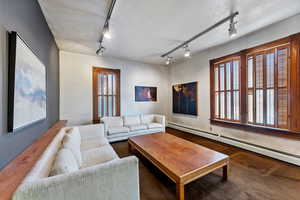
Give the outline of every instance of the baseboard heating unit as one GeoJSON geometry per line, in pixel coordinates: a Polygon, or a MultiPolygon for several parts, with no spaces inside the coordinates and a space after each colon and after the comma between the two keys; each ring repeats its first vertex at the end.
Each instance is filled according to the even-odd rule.
{"type": "Polygon", "coordinates": [[[233,138],[206,131],[201,130],[196,128],[172,122],[168,122],[167,127],[172,128],[186,132],[191,133],[195,135],[203,137],[217,141],[231,145],[247,150],[260,154],[276,159],[283,161],[300,166],[300,156],[295,155],[280,151],[268,148],[263,146],[257,145],[233,138]]]}

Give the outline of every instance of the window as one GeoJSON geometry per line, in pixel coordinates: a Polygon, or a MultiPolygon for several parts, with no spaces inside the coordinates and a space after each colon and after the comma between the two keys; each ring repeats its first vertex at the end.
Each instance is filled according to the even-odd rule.
{"type": "Polygon", "coordinates": [[[297,134],[296,138],[300,136],[300,74],[300,33],[294,35],[252,48],[243,50],[237,53],[210,61],[211,65],[211,123],[239,128],[257,132],[275,134],[280,133],[288,137],[297,134]]]}
{"type": "Polygon", "coordinates": [[[240,84],[239,80],[240,64],[239,58],[234,58],[236,59],[231,59],[226,61],[215,64],[214,69],[214,82],[215,114],[215,118],[217,119],[233,121],[240,121],[240,103],[239,99],[240,93],[240,84]]]}
{"type": "Polygon", "coordinates": [[[248,123],[285,129],[288,129],[288,69],[289,45],[284,45],[271,49],[251,54],[247,56],[247,75],[248,83],[247,81],[248,101],[247,103],[248,107],[248,123]]]}
{"type": "Polygon", "coordinates": [[[94,123],[98,123],[101,117],[110,116],[120,116],[120,70],[116,69],[96,68],[95,66],[93,69],[93,119],[94,123]]]}

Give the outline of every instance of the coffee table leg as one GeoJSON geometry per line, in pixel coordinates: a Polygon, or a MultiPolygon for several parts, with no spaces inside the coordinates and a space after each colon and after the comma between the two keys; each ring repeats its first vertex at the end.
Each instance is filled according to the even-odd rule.
{"type": "Polygon", "coordinates": [[[184,184],[177,183],[176,185],[177,199],[178,200],[184,200],[184,184]]]}
{"type": "Polygon", "coordinates": [[[223,166],[223,180],[226,181],[228,180],[228,173],[229,169],[228,165],[224,165],[226,166],[223,166]]]}
{"type": "Polygon", "coordinates": [[[132,153],[132,148],[130,143],[128,141],[128,152],[131,153],[132,153]]]}

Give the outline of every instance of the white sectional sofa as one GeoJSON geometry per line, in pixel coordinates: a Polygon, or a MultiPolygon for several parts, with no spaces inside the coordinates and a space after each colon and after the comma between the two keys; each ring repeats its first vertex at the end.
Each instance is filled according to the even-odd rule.
{"type": "Polygon", "coordinates": [[[132,156],[120,159],[108,142],[104,135],[104,124],[63,128],[55,137],[49,145],[38,161],[26,177],[13,195],[13,200],[140,200],[139,190],[138,159],[132,156]]]}
{"type": "Polygon", "coordinates": [[[165,132],[165,116],[161,115],[153,114],[144,114],[140,115],[136,115],[117,117],[105,117],[100,120],[104,123],[105,131],[105,135],[110,142],[118,141],[128,139],[128,137],[133,136],[152,133],[161,132],[165,132]]]}

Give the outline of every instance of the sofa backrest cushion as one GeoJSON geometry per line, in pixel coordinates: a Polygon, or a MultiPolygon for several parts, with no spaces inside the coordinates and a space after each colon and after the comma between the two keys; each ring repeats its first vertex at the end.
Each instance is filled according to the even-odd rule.
{"type": "Polygon", "coordinates": [[[105,117],[101,119],[104,123],[106,127],[106,128],[115,127],[122,127],[124,126],[123,119],[122,117],[105,117]]]}
{"type": "Polygon", "coordinates": [[[79,167],[75,157],[74,156],[70,149],[62,148],[57,154],[57,155],[50,173],[50,176],[54,176],[56,175],[68,173],[73,172],[79,170],[79,167]]]}
{"type": "Polygon", "coordinates": [[[61,147],[62,141],[66,133],[66,129],[62,128],[59,132],[53,139],[41,156],[34,166],[26,176],[24,180],[23,181],[24,183],[37,181],[39,179],[48,177],[50,173],[51,169],[57,153],[61,147]]]}
{"type": "Polygon", "coordinates": [[[80,152],[81,140],[79,131],[77,131],[75,127],[72,131],[66,134],[63,140],[63,148],[65,148],[70,149],[77,161],[79,167],[82,163],[81,150],[80,152]]]}
{"type": "Polygon", "coordinates": [[[152,114],[145,114],[141,115],[141,123],[144,124],[149,124],[154,122],[154,115],[152,114]]]}
{"type": "Polygon", "coordinates": [[[125,127],[126,126],[137,125],[141,124],[140,116],[139,115],[135,115],[133,116],[124,116],[123,118],[125,127]]]}

